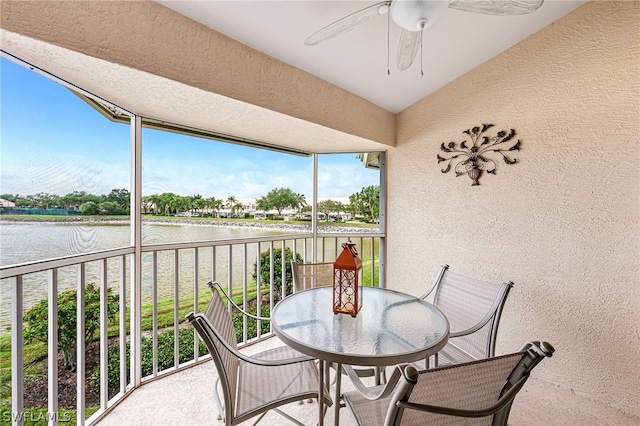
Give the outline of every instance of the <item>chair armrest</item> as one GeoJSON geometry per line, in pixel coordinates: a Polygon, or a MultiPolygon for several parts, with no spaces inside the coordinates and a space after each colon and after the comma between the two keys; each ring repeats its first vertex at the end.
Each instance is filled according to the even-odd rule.
{"type": "MultiPolygon", "coordinates": [[[[394,368],[392,375],[384,386],[381,391],[377,392],[372,391],[372,388],[366,386],[351,365],[342,365],[343,369],[349,377],[357,391],[365,398],[372,401],[388,397],[394,390],[398,381],[402,375],[402,369],[408,365],[406,364],[401,364],[394,368]]],[[[374,388],[377,391],[381,388],[378,386],[374,388]]]]}
{"type": "Polygon", "coordinates": [[[495,315],[497,311],[500,307],[504,300],[504,295],[508,288],[514,284],[510,282],[502,283],[499,294],[501,295],[495,299],[492,305],[489,310],[483,318],[470,328],[460,331],[450,332],[449,338],[463,336],[474,333],[486,325],[495,315]]]}
{"type": "Polygon", "coordinates": [[[458,337],[468,335],[474,333],[479,330],[487,324],[491,319],[495,313],[496,309],[498,308],[498,304],[494,303],[494,305],[486,315],[477,323],[471,327],[467,329],[459,331],[454,332],[450,332],[449,338],[458,337]]]}
{"type": "MultiPolygon", "coordinates": [[[[512,387],[501,396],[495,404],[478,410],[465,410],[449,407],[437,406],[400,401],[395,404],[399,407],[402,408],[453,416],[464,417],[470,417],[474,418],[492,415],[501,410],[511,402],[523,386],[528,378],[527,374],[514,383],[512,387]]],[[[419,374],[414,367],[410,366],[405,369],[405,380],[416,382],[419,374]]]]}
{"type": "Polygon", "coordinates": [[[279,366],[310,361],[315,361],[315,358],[308,356],[303,356],[299,357],[275,360],[264,360],[244,354],[233,347],[225,340],[211,324],[209,320],[204,314],[190,312],[186,317],[189,322],[200,332],[204,334],[212,345],[214,341],[214,339],[208,336],[215,336],[215,340],[222,344],[228,351],[238,358],[248,363],[265,366],[279,366]]]}
{"type": "Polygon", "coordinates": [[[263,317],[256,315],[250,313],[246,311],[233,302],[232,298],[228,295],[221,285],[216,281],[210,281],[206,284],[211,288],[212,291],[216,291],[216,288],[221,292],[227,300],[229,304],[230,304],[237,310],[244,315],[260,321],[271,321],[271,319],[267,317],[263,317]]]}
{"type": "Polygon", "coordinates": [[[449,267],[449,265],[443,265],[439,270],[437,275],[432,285],[426,292],[422,294],[419,298],[424,299],[426,299],[433,291],[438,285],[442,279],[443,276],[446,271],[449,267]]]}

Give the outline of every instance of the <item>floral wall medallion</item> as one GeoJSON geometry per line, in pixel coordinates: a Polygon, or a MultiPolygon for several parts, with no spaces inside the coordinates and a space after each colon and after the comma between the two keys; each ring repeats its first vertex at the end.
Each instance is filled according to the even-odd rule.
{"type": "Polygon", "coordinates": [[[438,163],[447,162],[446,166],[441,173],[448,173],[453,167],[456,177],[466,174],[472,179],[472,186],[479,185],[479,179],[483,171],[495,175],[497,164],[490,156],[496,157],[500,155],[505,163],[509,165],[517,163],[517,159],[510,157],[509,151],[520,151],[521,139],[513,142],[516,132],[511,128],[509,132],[499,131],[493,136],[484,134],[495,125],[483,123],[482,127],[475,127],[462,132],[469,136],[470,141],[463,140],[459,144],[455,142],[442,143],[440,149],[445,153],[437,155],[438,163]]]}

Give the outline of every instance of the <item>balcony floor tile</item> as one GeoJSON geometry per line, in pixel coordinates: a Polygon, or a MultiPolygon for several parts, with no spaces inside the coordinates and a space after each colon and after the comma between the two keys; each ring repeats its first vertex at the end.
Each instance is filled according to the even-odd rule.
{"type": "MultiPolygon", "coordinates": [[[[212,362],[206,362],[145,384],[136,390],[96,424],[100,426],[120,426],[127,425],[154,426],[169,425],[174,426],[223,425],[222,421],[217,420],[217,411],[213,397],[213,384],[216,373],[212,362]]],[[[617,410],[597,404],[586,399],[531,377],[523,389],[516,398],[512,408],[509,422],[509,426],[568,425],[595,425],[636,426],[640,425],[640,420],[625,415],[617,410]]],[[[308,425],[317,424],[317,406],[315,402],[302,404],[294,403],[285,407],[284,411],[308,425]]],[[[282,344],[277,338],[270,338],[265,341],[246,347],[243,351],[250,354],[282,344]]],[[[259,424],[269,426],[282,426],[293,424],[283,417],[270,411],[259,424]]],[[[340,415],[340,426],[353,426],[355,422],[348,409],[342,408],[340,415]]],[[[325,418],[325,425],[333,425],[333,412],[330,408],[325,418]]],[[[342,381],[344,390],[353,389],[345,376],[342,381]]],[[[250,425],[255,419],[242,423],[250,425]]]]}

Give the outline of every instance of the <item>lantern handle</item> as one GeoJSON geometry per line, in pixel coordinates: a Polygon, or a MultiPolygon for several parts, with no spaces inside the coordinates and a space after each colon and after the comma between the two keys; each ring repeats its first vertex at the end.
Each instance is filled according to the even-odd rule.
{"type": "Polygon", "coordinates": [[[345,249],[349,250],[354,257],[358,257],[358,253],[355,244],[349,240],[348,242],[342,243],[342,248],[345,249]]]}

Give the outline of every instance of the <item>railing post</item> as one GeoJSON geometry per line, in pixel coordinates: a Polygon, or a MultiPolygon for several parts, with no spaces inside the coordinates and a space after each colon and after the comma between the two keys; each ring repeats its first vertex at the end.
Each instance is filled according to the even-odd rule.
{"type": "Polygon", "coordinates": [[[76,297],[77,311],[76,324],[77,328],[76,341],[76,376],[77,390],[76,394],[77,402],[76,424],[79,426],[85,425],[85,373],[86,369],[85,360],[85,302],[86,296],[85,292],[86,270],[86,266],[84,262],[79,265],[78,281],[76,297]]]}
{"type": "Polygon", "coordinates": [[[179,263],[179,250],[175,248],[174,253],[174,287],[173,291],[174,311],[174,369],[178,369],[179,365],[179,276],[180,272],[179,263]]]}
{"type": "MultiPolygon", "coordinates": [[[[199,295],[199,248],[195,246],[194,251],[194,306],[193,311],[198,313],[199,295]]],[[[198,338],[197,333],[194,332],[194,360],[198,361],[199,357],[199,342],[198,338]]]]}
{"type": "MultiPolygon", "coordinates": [[[[228,256],[228,281],[227,288],[228,294],[232,296],[233,294],[232,289],[233,291],[233,245],[229,243],[228,248],[229,249],[228,256]]],[[[231,314],[232,310],[232,307],[229,303],[228,308],[228,310],[231,314]]]]}
{"type": "Polygon", "coordinates": [[[23,402],[24,392],[23,327],[22,314],[23,316],[23,277],[20,275],[15,278],[12,288],[11,335],[12,350],[11,354],[12,364],[12,385],[11,389],[12,403],[12,425],[24,425],[24,406],[23,402]]]}
{"type": "MultiPolygon", "coordinates": [[[[247,289],[248,285],[247,276],[247,255],[248,257],[247,244],[245,243],[243,244],[242,261],[242,294],[243,296],[242,307],[246,312],[247,308],[247,295],[248,297],[247,289]]],[[[248,318],[243,315],[243,341],[246,342],[247,341],[248,323],[248,318]]]]}
{"type": "Polygon", "coordinates": [[[158,269],[157,260],[157,251],[153,251],[152,254],[153,285],[152,294],[153,311],[152,330],[152,344],[153,360],[152,373],[154,377],[158,374],[158,300],[158,284],[157,273],[158,269]]]}
{"type": "Polygon", "coordinates": [[[126,258],[124,255],[120,257],[119,284],[119,335],[120,357],[120,394],[125,395],[127,383],[126,356],[126,305],[127,307],[126,300],[127,295],[126,288],[126,258]]]}
{"type": "Polygon", "coordinates": [[[108,400],[108,312],[108,262],[105,257],[100,264],[100,406],[103,411],[107,408],[108,400]]]}
{"type": "Polygon", "coordinates": [[[58,424],[58,419],[57,415],[58,411],[58,343],[58,273],[57,269],[52,269],[47,271],[48,279],[48,372],[48,408],[49,426],[54,426],[58,424]]]}
{"type": "Polygon", "coordinates": [[[269,247],[269,262],[270,262],[269,266],[270,270],[269,277],[269,285],[270,301],[270,305],[272,308],[275,304],[274,285],[274,242],[270,240],[269,247]]]}
{"type": "Polygon", "coordinates": [[[387,196],[387,179],[386,156],[386,152],[380,152],[379,161],[380,194],[379,231],[382,235],[379,242],[379,287],[384,288],[386,287],[386,246],[387,196]]]}
{"type": "Polygon", "coordinates": [[[314,152],[313,157],[313,168],[312,172],[313,176],[312,215],[312,246],[311,251],[312,263],[318,262],[317,253],[317,239],[318,231],[317,233],[318,196],[318,154],[314,152]]]}
{"type": "Polygon", "coordinates": [[[281,284],[281,291],[280,300],[284,299],[286,296],[286,255],[285,253],[286,249],[284,239],[281,242],[281,272],[280,276],[281,284]]]}
{"type": "MultiPolygon", "coordinates": [[[[262,310],[261,279],[261,275],[262,271],[261,264],[261,246],[260,242],[256,242],[256,278],[257,306],[257,315],[262,317],[262,310]]],[[[257,339],[261,338],[262,323],[259,319],[257,322],[257,339]]]]}

